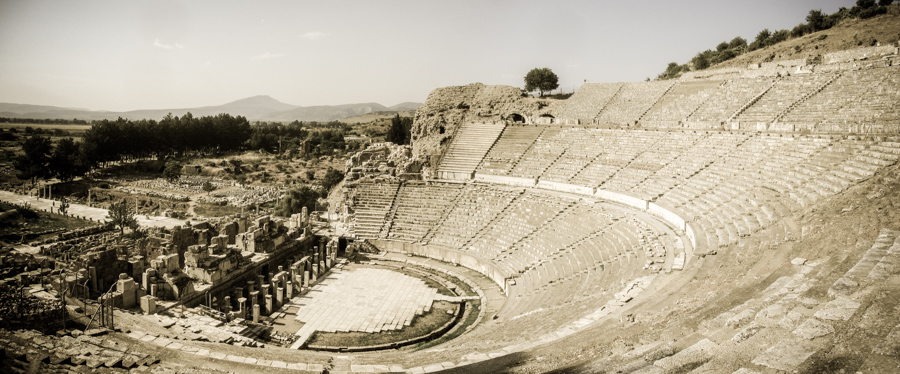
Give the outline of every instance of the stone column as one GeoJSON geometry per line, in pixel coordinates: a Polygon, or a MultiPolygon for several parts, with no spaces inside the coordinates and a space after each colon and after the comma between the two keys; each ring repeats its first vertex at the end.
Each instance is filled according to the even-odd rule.
{"type": "Polygon", "coordinates": [[[259,301],[259,291],[253,291],[251,292],[250,293],[250,304],[253,305],[257,305],[259,301]]]}
{"type": "Polygon", "coordinates": [[[285,286],[285,297],[287,300],[291,300],[293,296],[293,282],[288,282],[285,286]]]}
{"type": "Polygon", "coordinates": [[[251,280],[247,282],[248,292],[253,292],[254,290],[254,286],[255,282],[251,280]]]}
{"type": "Polygon", "coordinates": [[[279,286],[276,290],[276,298],[277,306],[280,307],[284,302],[284,288],[280,287],[279,286]]]}
{"type": "Polygon", "coordinates": [[[309,288],[310,286],[310,271],[308,270],[304,270],[303,274],[303,278],[302,289],[304,290],[309,288]]]}
{"type": "Polygon", "coordinates": [[[231,298],[230,296],[226,296],[225,295],[224,300],[223,312],[228,313],[230,312],[232,308],[231,303],[231,298]]]}
{"type": "Polygon", "coordinates": [[[264,312],[268,315],[274,312],[273,307],[273,300],[272,295],[267,295],[265,296],[265,300],[266,306],[265,304],[266,311],[264,312]]]}
{"type": "Polygon", "coordinates": [[[96,292],[98,292],[97,272],[95,267],[92,266],[88,268],[91,286],[91,289],[96,292]]]}
{"type": "Polygon", "coordinates": [[[258,323],[260,318],[260,305],[258,304],[253,304],[253,321],[254,323],[258,323]]]}
{"type": "Polygon", "coordinates": [[[243,297],[239,297],[238,300],[239,313],[240,317],[246,319],[246,301],[247,299],[243,297]]]}

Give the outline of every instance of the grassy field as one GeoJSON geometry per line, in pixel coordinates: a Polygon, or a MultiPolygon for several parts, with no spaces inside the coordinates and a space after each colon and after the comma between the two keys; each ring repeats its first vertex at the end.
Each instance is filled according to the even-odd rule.
{"type": "Polygon", "coordinates": [[[26,241],[30,241],[61,232],[90,226],[97,223],[88,221],[45,212],[22,209],[0,201],[0,214],[2,214],[2,218],[0,218],[0,240],[12,243],[18,242],[24,233],[26,241]]]}

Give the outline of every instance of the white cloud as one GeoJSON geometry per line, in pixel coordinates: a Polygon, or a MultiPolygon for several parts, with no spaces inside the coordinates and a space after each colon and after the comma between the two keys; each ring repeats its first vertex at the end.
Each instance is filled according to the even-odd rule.
{"type": "Polygon", "coordinates": [[[301,35],[300,37],[305,39],[312,40],[317,40],[328,34],[318,31],[312,31],[301,35]]]}
{"type": "Polygon", "coordinates": [[[154,41],[153,46],[160,48],[167,49],[171,49],[175,48],[182,49],[184,48],[184,46],[178,43],[174,43],[174,45],[163,44],[158,38],[155,38],[154,41]]]}
{"type": "Polygon", "coordinates": [[[260,55],[254,56],[251,58],[257,60],[262,60],[280,57],[284,56],[283,55],[279,53],[272,53],[266,52],[260,55]]]}

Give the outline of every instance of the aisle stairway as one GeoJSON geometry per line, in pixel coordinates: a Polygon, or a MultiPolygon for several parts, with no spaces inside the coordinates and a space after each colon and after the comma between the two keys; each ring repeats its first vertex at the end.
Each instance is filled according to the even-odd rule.
{"type": "Polygon", "coordinates": [[[457,132],[446,154],[437,169],[436,175],[437,179],[466,180],[473,178],[474,171],[506,126],[502,124],[480,123],[464,123],[457,132]]]}

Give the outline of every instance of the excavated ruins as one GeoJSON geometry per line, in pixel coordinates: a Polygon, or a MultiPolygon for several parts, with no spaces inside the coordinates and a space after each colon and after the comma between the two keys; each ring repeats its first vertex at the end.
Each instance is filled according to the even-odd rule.
{"type": "MultiPolygon", "coordinates": [[[[30,258],[2,257],[37,301],[0,333],[5,365],[19,371],[157,368],[161,370],[315,372],[588,372],[655,373],[893,372],[900,366],[900,114],[900,61],[897,45],[860,48],[829,54],[816,61],[780,61],[688,74],[676,80],[629,83],[586,83],[568,100],[534,98],[513,87],[476,84],[435,89],[415,115],[411,147],[376,144],[348,160],[341,210],[346,233],[337,233],[305,212],[288,218],[243,215],[198,224],[154,229],[147,238],[132,240],[90,230],[41,247],[75,272],[35,273],[30,258]],[[53,325],[40,329],[35,320],[54,320],[67,309],[91,319],[84,331],[53,325]],[[383,338],[434,317],[434,326],[401,341],[383,338]],[[69,302],[55,301],[65,292],[69,302]]],[[[4,302],[18,297],[11,282],[0,289],[4,302]]]]}

